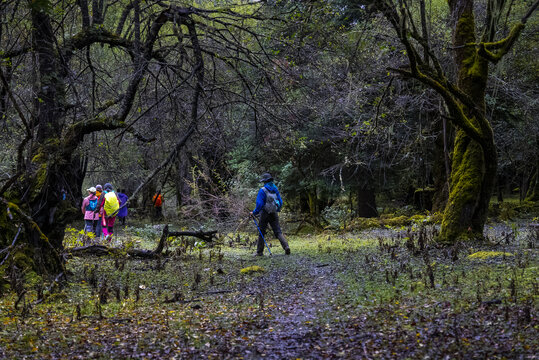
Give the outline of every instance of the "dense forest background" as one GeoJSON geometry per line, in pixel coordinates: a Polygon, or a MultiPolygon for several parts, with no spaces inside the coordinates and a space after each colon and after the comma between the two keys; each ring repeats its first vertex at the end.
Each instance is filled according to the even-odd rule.
{"type": "Polygon", "coordinates": [[[165,194],[167,218],[218,226],[237,223],[252,207],[259,173],[271,171],[286,200],[286,211],[294,220],[318,227],[345,223],[356,217],[374,217],[411,208],[443,213],[442,238],[451,243],[470,230],[481,238],[491,194],[499,204],[507,197],[537,201],[539,134],[537,118],[537,18],[532,16],[538,4],[530,2],[480,1],[419,1],[415,2],[311,1],[238,2],[220,1],[168,2],[160,1],[1,1],[1,45],[2,183],[1,195],[6,206],[2,212],[2,243],[7,246],[19,231],[34,248],[45,236],[51,244],[44,268],[57,269],[61,261],[50,261],[61,247],[65,226],[76,218],[85,187],[109,181],[133,197],[130,206],[133,215],[146,215],[151,207],[151,197],[157,190],[165,194]],[[12,223],[13,212],[24,221],[19,225],[12,223]]]}
{"type": "MultiPolygon", "coordinates": [[[[0,357],[13,358],[181,358],[469,358],[525,358],[536,356],[539,323],[537,318],[539,213],[539,0],[265,0],[0,0],[0,357]],[[279,217],[290,246],[285,252],[273,247],[275,257],[251,256],[259,231],[250,217],[264,172],[271,172],[285,202],[279,217]],[[89,187],[109,183],[129,196],[127,225],[117,226],[114,237],[104,240],[83,231],[81,205],[89,187]],[[164,197],[164,218],[152,217],[154,194],[164,197]]],[[[271,255],[272,239],[268,231],[266,248],[271,255]]]]}

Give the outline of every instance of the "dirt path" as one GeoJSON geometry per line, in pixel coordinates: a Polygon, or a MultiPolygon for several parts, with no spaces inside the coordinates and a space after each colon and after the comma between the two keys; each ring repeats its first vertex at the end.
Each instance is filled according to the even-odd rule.
{"type": "Polygon", "coordinates": [[[258,279],[251,285],[256,289],[258,298],[264,297],[264,319],[259,323],[263,327],[260,335],[244,356],[249,359],[263,358],[274,359],[294,359],[301,358],[316,359],[327,358],[329,349],[325,348],[325,343],[321,336],[326,312],[331,310],[333,298],[339,287],[334,275],[333,265],[317,263],[305,257],[296,256],[288,258],[293,263],[290,267],[273,271],[258,279]]]}

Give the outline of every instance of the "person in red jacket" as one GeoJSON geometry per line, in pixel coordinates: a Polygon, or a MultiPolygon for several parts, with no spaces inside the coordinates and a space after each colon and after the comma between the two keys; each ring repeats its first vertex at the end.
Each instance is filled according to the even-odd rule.
{"type": "Polygon", "coordinates": [[[162,219],[163,215],[162,209],[163,203],[163,197],[160,191],[159,192],[155,194],[152,198],[153,212],[154,220],[157,220],[162,219]]]}

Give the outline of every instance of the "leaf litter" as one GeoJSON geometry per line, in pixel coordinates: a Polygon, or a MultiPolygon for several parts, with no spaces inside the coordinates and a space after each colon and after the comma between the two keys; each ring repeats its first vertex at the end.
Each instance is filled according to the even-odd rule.
{"type": "MultiPolygon", "coordinates": [[[[530,242],[462,247],[451,250],[436,248],[432,242],[417,239],[418,232],[408,232],[411,240],[397,228],[392,233],[385,230],[383,238],[375,232],[369,234],[332,236],[304,236],[290,239],[293,254],[252,259],[246,246],[231,244],[221,249],[224,255],[219,257],[209,255],[215,248],[169,255],[171,259],[158,266],[157,260],[122,259],[124,266],[110,258],[73,258],[67,263],[71,274],[68,283],[44,303],[15,308],[16,295],[4,296],[0,301],[0,358],[14,359],[107,358],[164,359],[177,358],[240,359],[427,358],[534,358],[538,345],[537,301],[539,292],[537,250],[524,245],[530,242]],[[471,260],[467,256],[479,251],[500,251],[515,254],[507,257],[488,257],[483,261],[471,260]],[[266,271],[242,275],[240,270],[256,265],[266,271]],[[427,247],[418,251],[419,243],[427,247]]],[[[31,305],[37,295],[30,289],[24,302],[31,305]]]]}

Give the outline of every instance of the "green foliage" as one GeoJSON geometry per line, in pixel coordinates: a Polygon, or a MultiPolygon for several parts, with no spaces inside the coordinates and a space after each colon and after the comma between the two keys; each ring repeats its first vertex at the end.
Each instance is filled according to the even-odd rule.
{"type": "Polygon", "coordinates": [[[344,230],[347,226],[347,222],[349,222],[352,216],[352,212],[346,204],[334,204],[333,206],[324,208],[322,213],[323,218],[328,222],[330,228],[334,230],[344,230]]]}
{"type": "Polygon", "coordinates": [[[500,203],[496,203],[492,202],[489,207],[489,215],[495,219],[502,221],[513,221],[519,219],[528,218],[536,214],[539,209],[539,205],[537,202],[525,201],[521,202],[509,201],[510,200],[500,203]]]}
{"type": "Polygon", "coordinates": [[[125,231],[140,238],[147,243],[152,243],[156,241],[162,234],[162,230],[161,226],[157,226],[148,224],[145,224],[144,227],[127,227],[125,231]]]}
{"type": "Polygon", "coordinates": [[[31,8],[36,11],[50,13],[52,9],[52,4],[51,6],[50,0],[31,0],[30,5],[31,8]]]}
{"type": "Polygon", "coordinates": [[[72,227],[67,227],[65,231],[64,244],[64,248],[70,248],[79,247],[85,245],[87,241],[92,241],[97,236],[93,233],[87,233],[83,230],[78,230],[72,227]]]}

